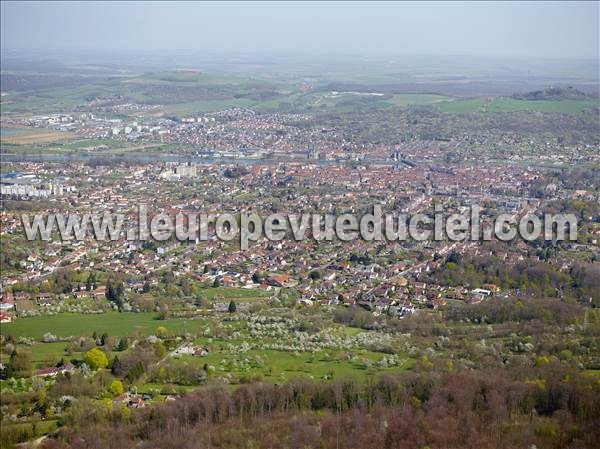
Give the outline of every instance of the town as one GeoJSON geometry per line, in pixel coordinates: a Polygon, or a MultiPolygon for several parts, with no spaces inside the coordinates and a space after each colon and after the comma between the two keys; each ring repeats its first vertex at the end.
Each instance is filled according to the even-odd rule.
{"type": "Polygon", "coordinates": [[[0,449],[235,449],[244,448],[309,449],[595,448],[600,440],[600,117],[597,44],[584,44],[598,33],[598,5],[591,2],[437,4],[433,9],[410,3],[195,3],[93,2],[35,3],[3,1],[0,143],[0,449]],[[437,238],[389,238],[377,239],[374,222],[349,240],[332,231],[331,218],[370,216],[378,211],[398,217],[396,235],[412,216],[457,218],[473,226],[472,209],[478,208],[477,229],[465,239],[455,238],[435,220],[418,222],[416,231],[431,231],[437,238]],[[266,222],[268,217],[317,216],[301,239],[293,225],[277,237],[242,220],[251,214],[266,222]],[[170,219],[176,232],[162,238],[146,233],[158,217],[170,219]],[[226,216],[232,217],[226,226],[209,219],[198,235],[191,232],[192,218],[226,216]],[[524,235],[546,216],[573,218],[552,223],[532,239],[524,235]],[[239,223],[240,238],[221,238],[232,230],[239,223]],[[512,225],[513,237],[498,237],[512,225]]]}

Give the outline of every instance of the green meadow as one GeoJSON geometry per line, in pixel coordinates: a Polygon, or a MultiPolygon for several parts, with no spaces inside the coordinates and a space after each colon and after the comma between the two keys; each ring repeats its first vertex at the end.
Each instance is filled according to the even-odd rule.
{"type": "Polygon", "coordinates": [[[158,326],[162,326],[175,333],[180,333],[184,331],[197,332],[205,327],[203,320],[187,319],[174,319],[158,320],[158,314],[153,312],[125,313],[111,311],[103,314],[83,314],[63,313],[51,316],[40,316],[24,318],[20,318],[13,322],[2,324],[1,333],[7,335],[11,335],[15,337],[26,337],[40,340],[45,333],[49,332],[59,337],[80,336],[90,336],[95,332],[99,335],[106,333],[111,336],[130,336],[135,337],[152,335],[158,326]]]}
{"type": "Polygon", "coordinates": [[[448,100],[450,98],[445,96],[432,94],[395,94],[391,99],[386,101],[396,106],[423,105],[427,105],[440,103],[448,100]]]}
{"type": "Polygon", "coordinates": [[[515,112],[520,111],[573,114],[579,113],[585,110],[600,106],[597,100],[540,100],[536,101],[520,100],[509,98],[483,99],[482,98],[472,99],[446,101],[439,103],[435,106],[441,111],[447,113],[502,112],[515,112]]]}
{"type": "Polygon", "coordinates": [[[228,350],[229,345],[239,346],[231,341],[214,340],[209,343],[208,339],[200,338],[196,343],[210,348],[210,352],[204,356],[196,356],[186,355],[173,359],[171,363],[190,365],[199,369],[206,365],[215,367],[217,376],[228,376],[235,381],[249,381],[253,379],[260,379],[264,381],[277,383],[296,378],[319,379],[335,379],[351,377],[361,380],[387,372],[397,372],[409,369],[414,365],[414,360],[408,356],[398,355],[399,363],[394,366],[384,368],[377,364],[387,355],[380,353],[356,348],[349,350],[324,350],[313,353],[307,352],[295,352],[266,349],[253,349],[243,353],[233,353],[228,350]]]}

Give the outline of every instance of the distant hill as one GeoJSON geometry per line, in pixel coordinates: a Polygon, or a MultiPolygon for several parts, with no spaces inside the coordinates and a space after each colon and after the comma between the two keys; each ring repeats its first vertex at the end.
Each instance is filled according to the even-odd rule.
{"type": "Polygon", "coordinates": [[[593,98],[592,96],[576,89],[571,86],[566,87],[552,87],[542,90],[533,91],[526,93],[516,93],[512,95],[512,99],[525,100],[563,100],[567,99],[574,100],[584,100],[593,98]]]}

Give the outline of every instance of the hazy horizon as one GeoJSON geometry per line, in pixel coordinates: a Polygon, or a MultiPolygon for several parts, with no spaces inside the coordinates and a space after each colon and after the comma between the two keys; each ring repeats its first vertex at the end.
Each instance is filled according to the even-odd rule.
{"type": "Polygon", "coordinates": [[[327,54],[376,56],[421,55],[436,55],[502,58],[582,59],[598,60],[599,6],[598,2],[538,2],[512,3],[437,2],[423,3],[360,2],[294,3],[255,2],[218,3],[156,2],[152,3],[72,2],[22,2],[4,1],[2,5],[2,50],[5,55],[20,51],[37,52],[109,52],[115,54],[138,52],[187,52],[261,54],[327,54]]]}

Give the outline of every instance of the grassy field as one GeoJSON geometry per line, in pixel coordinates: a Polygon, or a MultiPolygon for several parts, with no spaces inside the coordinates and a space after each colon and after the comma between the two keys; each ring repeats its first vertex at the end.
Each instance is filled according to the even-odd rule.
{"type": "Polygon", "coordinates": [[[3,101],[2,108],[2,113],[9,113],[28,114],[34,111],[39,114],[48,113],[66,112],[71,112],[74,107],[84,102],[86,97],[97,95],[111,95],[111,93],[115,93],[115,89],[119,89],[120,84],[116,83],[109,85],[102,83],[97,83],[91,82],[83,86],[61,87],[51,87],[30,92],[11,93],[8,97],[8,101],[3,101]]]}
{"type": "MultiPolygon", "coordinates": [[[[68,361],[74,358],[78,359],[82,359],[84,355],[83,352],[79,352],[67,353],[66,349],[69,343],[65,342],[53,342],[51,343],[37,343],[31,346],[23,345],[18,345],[17,347],[18,351],[30,352],[32,365],[34,369],[55,366],[63,358],[68,361]]],[[[11,357],[9,353],[2,352],[0,355],[0,361],[3,363],[7,363],[11,357]]],[[[110,352],[107,352],[107,357],[112,358],[114,353],[110,352]]]]}
{"type": "Polygon", "coordinates": [[[231,354],[222,350],[213,351],[204,357],[182,356],[179,362],[196,365],[200,368],[206,364],[216,366],[218,375],[230,374],[237,378],[260,378],[269,382],[280,382],[299,377],[314,379],[332,379],[350,377],[364,380],[370,375],[380,374],[384,372],[395,372],[407,370],[413,365],[414,360],[406,356],[401,358],[402,362],[397,366],[386,368],[381,368],[376,365],[385,355],[361,349],[355,349],[350,351],[322,351],[315,353],[302,352],[298,353],[272,350],[251,350],[243,355],[231,354]],[[242,359],[248,359],[249,363],[244,363],[242,359]]]}
{"type": "Polygon", "coordinates": [[[94,331],[99,335],[105,332],[112,336],[145,336],[153,334],[157,327],[162,326],[175,332],[187,331],[196,332],[204,327],[204,322],[200,320],[190,320],[176,319],[158,320],[155,312],[126,313],[111,312],[87,315],[66,313],[49,316],[41,316],[25,318],[20,318],[13,322],[2,324],[1,329],[2,334],[18,337],[22,336],[40,340],[45,332],[49,332],[59,337],[79,336],[80,335],[91,336],[94,331]]]}
{"type": "Polygon", "coordinates": [[[69,87],[50,87],[29,92],[11,92],[3,99],[2,113],[28,115],[32,110],[41,113],[72,112],[73,108],[87,102],[90,98],[122,96],[141,103],[164,104],[164,113],[173,114],[177,113],[208,112],[235,106],[248,106],[258,102],[246,99],[234,97],[233,93],[249,93],[259,90],[276,88],[274,83],[243,77],[211,75],[195,71],[182,70],[169,72],[155,72],[137,76],[118,78],[107,81],[95,79],[86,84],[69,87]],[[197,94],[196,89],[210,89],[207,101],[195,101],[193,95],[186,101],[186,95],[180,95],[180,101],[174,101],[172,97],[172,89],[183,89],[192,94],[197,94]],[[223,99],[211,99],[210,95],[223,99]]]}
{"type": "MultiPolygon", "coordinates": [[[[39,343],[29,347],[25,346],[19,346],[19,350],[31,350],[31,360],[35,367],[42,366],[48,366],[53,365],[60,360],[60,359],[64,354],[67,343],[63,342],[55,342],[53,343],[39,343]]],[[[6,353],[2,353],[0,355],[0,359],[4,364],[9,360],[10,354],[6,353]]]]}
{"type": "MultiPolygon", "coordinates": [[[[110,311],[102,314],[82,314],[63,313],[55,315],[20,318],[11,323],[2,324],[1,333],[6,335],[10,334],[15,337],[26,337],[40,340],[45,333],[49,332],[59,337],[64,337],[84,335],[89,336],[95,331],[98,335],[106,332],[111,336],[145,336],[153,334],[157,327],[162,326],[177,333],[185,331],[196,332],[203,329],[205,324],[203,320],[189,319],[173,319],[159,320],[156,312],[124,313],[110,311]]],[[[236,288],[218,287],[202,289],[202,296],[207,300],[227,301],[234,299],[239,302],[248,301],[269,297],[272,293],[261,290],[236,288]]]]}
{"type": "MultiPolygon", "coordinates": [[[[406,354],[395,355],[398,363],[393,366],[383,366],[379,364],[387,354],[359,348],[322,349],[316,352],[294,352],[256,347],[243,352],[239,350],[246,343],[257,344],[256,340],[245,333],[245,321],[236,321],[225,324],[225,333],[240,332],[235,338],[220,338],[198,337],[194,344],[209,348],[209,353],[204,357],[182,356],[172,359],[170,363],[191,365],[199,369],[206,365],[215,366],[214,376],[227,378],[234,383],[260,379],[269,382],[283,382],[297,377],[328,380],[351,377],[362,381],[384,372],[395,372],[411,369],[415,360],[406,354]]],[[[174,333],[189,332],[200,334],[212,326],[208,320],[173,319],[157,320],[155,313],[127,313],[110,312],[96,315],[64,314],[19,319],[15,322],[2,325],[2,333],[16,337],[28,337],[40,340],[45,331],[61,337],[74,336],[90,336],[94,331],[99,335],[105,332],[112,337],[128,336],[136,338],[152,334],[162,325],[174,333]]],[[[82,358],[82,353],[66,354],[67,342],[39,343],[30,346],[18,345],[30,353],[33,368],[53,366],[61,359],[82,358]]],[[[333,334],[350,336],[365,331],[331,323],[333,334]]],[[[263,344],[276,344],[280,340],[267,337],[260,340],[263,344]]],[[[236,295],[247,292],[240,289],[222,289],[236,295]]],[[[2,362],[7,362],[10,354],[4,352],[1,356],[2,362]]],[[[210,289],[218,293],[219,289],[210,289]]]]}
{"type": "Polygon", "coordinates": [[[111,148],[117,148],[127,146],[127,142],[125,142],[109,139],[80,139],[63,145],[59,148],[70,150],[78,150],[91,147],[103,146],[107,146],[111,148]]]}
{"type": "Polygon", "coordinates": [[[422,105],[426,105],[439,103],[448,100],[449,98],[445,96],[440,95],[428,94],[397,94],[392,97],[392,99],[387,101],[395,106],[422,105]]]}
{"type": "Polygon", "coordinates": [[[333,109],[339,112],[348,112],[363,107],[376,108],[405,107],[411,105],[427,105],[439,103],[449,99],[448,97],[432,94],[405,94],[383,95],[376,92],[368,93],[346,92],[312,92],[304,95],[291,95],[279,101],[279,103],[285,103],[287,98],[296,106],[302,108],[333,109]]]}
{"type": "Polygon", "coordinates": [[[563,113],[568,114],[579,113],[585,110],[599,106],[598,101],[590,100],[544,100],[536,101],[518,100],[509,98],[481,99],[472,99],[443,102],[437,104],[437,108],[443,112],[450,113],[496,112],[530,111],[535,112],[563,113]]]}
{"type": "Polygon", "coordinates": [[[54,342],[52,343],[44,343],[36,344],[31,347],[31,359],[35,366],[50,366],[56,363],[64,354],[67,343],[63,342],[54,342]]]}
{"type": "Polygon", "coordinates": [[[342,93],[335,95],[328,93],[316,93],[302,94],[295,92],[272,99],[261,101],[254,100],[247,98],[233,98],[218,100],[197,101],[163,106],[155,111],[155,115],[169,114],[190,115],[188,114],[213,112],[234,107],[243,107],[261,111],[277,110],[293,105],[301,109],[306,108],[333,109],[340,111],[349,111],[362,104],[366,101],[374,106],[383,108],[396,106],[423,105],[436,104],[444,101],[449,98],[441,95],[419,94],[400,94],[382,97],[378,96],[360,95],[349,93],[342,93]]]}

